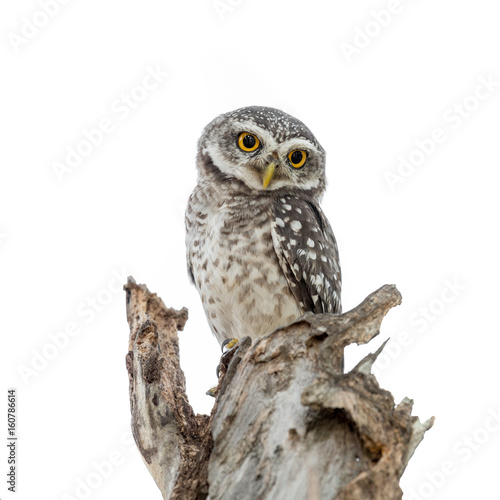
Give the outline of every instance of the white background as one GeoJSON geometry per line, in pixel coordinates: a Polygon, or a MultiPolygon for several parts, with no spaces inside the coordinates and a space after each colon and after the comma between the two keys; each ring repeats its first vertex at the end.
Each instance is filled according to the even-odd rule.
{"type": "Polygon", "coordinates": [[[158,293],[169,307],[189,307],[190,318],[180,341],[190,400],[197,412],[209,413],[212,400],[203,394],[214,382],[219,349],[208,328],[196,290],[189,283],[185,272],[183,210],[195,182],[196,142],[204,126],[218,114],[246,105],[267,105],[281,108],[307,123],[326,150],[329,188],[322,204],[338,238],[342,261],[344,310],[350,309],[385,282],[398,284],[404,303],[386,316],[380,336],[368,346],[348,349],[348,366],[391,336],[392,340],[376,369],[381,385],[393,393],[397,403],[405,396],[415,399],[414,415],[438,417],[414,456],[401,482],[406,498],[466,499],[495,497],[497,489],[500,399],[497,362],[498,200],[500,77],[498,6],[491,0],[340,1],[333,3],[315,1],[221,0],[218,9],[211,0],[186,2],[102,0],[68,1],[47,17],[36,0],[18,0],[1,6],[0,281],[2,395],[1,428],[6,429],[6,388],[18,388],[18,494],[6,493],[7,448],[0,454],[1,498],[42,499],[84,498],[84,483],[91,483],[87,498],[161,498],[130,437],[128,383],[125,364],[128,336],[122,284],[128,274],[158,293]],[[112,128],[76,167],[57,176],[53,164],[65,162],[68,148],[83,148],[84,132],[97,128],[104,118],[112,128]],[[401,158],[411,156],[419,164],[391,189],[386,172],[397,174],[401,158]],[[155,89],[139,89],[149,69],[164,73],[155,89]],[[96,472],[96,464],[112,460],[114,469],[96,472]],[[428,157],[417,152],[417,139],[428,144],[428,157]],[[67,338],[66,345],[55,352],[53,338],[67,338]],[[128,94],[138,98],[130,105],[119,104],[128,94]],[[441,144],[428,143],[437,127],[441,144]],[[493,81],[488,94],[480,79],[493,81]],[[76,336],[60,333],[77,326],[76,336]],[[99,311],[89,312],[92,299],[99,311]],[[393,14],[376,14],[391,7],[393,14]]]}

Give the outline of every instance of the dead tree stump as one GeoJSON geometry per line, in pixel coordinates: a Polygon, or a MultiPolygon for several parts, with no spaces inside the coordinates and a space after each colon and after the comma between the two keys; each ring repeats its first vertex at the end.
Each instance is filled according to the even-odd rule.
{"type": "Polygon", "coordinates": [[[129,377],[133,435],[142,457],[165,499],[256,500],[323,500],[389,500],[402,498],[399,480],[412,454],[432,424],[433,418],[421,423],[417,417],[411,415],[412,401],[406,398],[396,407],[391,393],[380,388],[370,369],[383,347],[366,357],[348,374],[343,371],[343,350],[350,343],[364,344],[378,335],[381,322],[388,310],[401,303],[401,296],[395,286],[385,285],[369,296],[356,308],[341,315],[308,313],[296,322],[255,341],[245,338],[223,360],[215,404],[210,416],[194,414],[185,392],[185,379],[179,363],[178,330],[182,330],[187,318],[187,310],[176,311],[165,306],[159,297],[130,278],[125,286],[127,296],[127,317],[130,327],[129,351],[126,358],[129,377]]]}

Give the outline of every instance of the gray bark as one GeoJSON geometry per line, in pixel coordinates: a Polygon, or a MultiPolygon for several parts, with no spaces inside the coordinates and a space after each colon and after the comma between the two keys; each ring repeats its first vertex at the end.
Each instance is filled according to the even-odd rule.
{"type": "Polygon", "coordinates": [[[389,392],[380,388],[370,369],[383,347],[366,357],[348,374],[343,371],[343,350],[350,343],[364,344],[378,335],[381,322],[388,310],[401,302],[401,296],[394,286],[386,285],[369,296],[356,308],[341,315],[307,314],[295,322],[251,343],[247,337],[223,358],[215,404],[210,416],[194,414],[186,396],[184,376],[180,368],[177,332],[182,329],[187,319],[187,310],[178,311],[166,308],[160,298],[129,278],[127,285],[127,315],[130,327],[130,340],[127,364],[129,375],[133,434],[140,452],[165,499],[196,499],[227,500],[284,499],[389,500],[403,497],[398,483],[412,454],[432,424],[434,419],[421,423],[417,417],[411,415],[412,401],[406,398],[397,406],[389,392]]]}

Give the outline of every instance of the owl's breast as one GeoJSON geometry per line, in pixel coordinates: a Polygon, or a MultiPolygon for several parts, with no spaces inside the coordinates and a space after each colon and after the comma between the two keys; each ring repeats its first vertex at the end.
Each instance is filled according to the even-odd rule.
{"type": "Polygon", "coordinates": [[[210,325],[219,342],[226,338],[259,337],[291,322],[301,314],[293,296],[289,290],[287,281],[280,267],[274,248],[271,233],[271,204],[268,198],[235,197],[222,203],[193,192],[187,212],[187,257],[210,325]]]}

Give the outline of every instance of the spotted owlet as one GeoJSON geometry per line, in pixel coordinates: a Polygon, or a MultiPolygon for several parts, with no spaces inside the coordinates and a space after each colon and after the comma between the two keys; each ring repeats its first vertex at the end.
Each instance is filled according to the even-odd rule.
{"type": "Polygon", "coordinates": [[[341,275],[336,242],[332,229],[318,204],[325,190],[325,152],[312,133],[301,121],[277,109],[253,106],[239,109],[219,116],[206,126],[199,141],[197,161],[198,183],[190,197],[186,213],[186,237],[188,272],[200,294],[209,324],[219,343],[229,338],[260,337],[294,321],[306,311],[334,313],[341,313],[341,275]]]}

